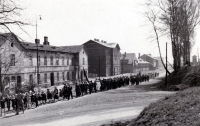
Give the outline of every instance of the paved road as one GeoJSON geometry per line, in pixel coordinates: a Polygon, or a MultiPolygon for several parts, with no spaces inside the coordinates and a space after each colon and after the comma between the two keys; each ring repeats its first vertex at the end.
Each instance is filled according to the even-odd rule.
{"type": "Polygon", "coordinates": [[[94,126],[103,124],[118,120],[129,120],[136,117],[143,109],[151,103],[165,96],[174,93],[172,92],[157,91],[152,84],[159,80],[151,80],[150,82],[146,82],[141,84],[137,86],[136,85],[132,86],[131,85],[114,90],[107,91],[103,92],[95,93],[71,100],[67,101],[61,101],[54,103],[41,106],[38,108],[25,111],[25,114],[20,113],[20,115],[16,116],[14,114],[9,114],[4,117],[0,117],[0,126],[10,126],[14,125],[23,126],[56,126],[54,125],[63,126],[74,126],[76,125],[85,126],[89,125],[94,126]]]}

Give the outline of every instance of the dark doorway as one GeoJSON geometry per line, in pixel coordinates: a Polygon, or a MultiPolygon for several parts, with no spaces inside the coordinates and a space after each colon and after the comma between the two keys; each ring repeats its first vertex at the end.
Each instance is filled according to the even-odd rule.
{"type": "Polygon", "coordinates": [[[50,73],[50,76],[51,86],[54,86],[54,73],[50,73]]]}
{"type": "Polygon", "coordinates": [[[21,76],[17,76],[17,92],[18,90],[19,89],[21,88],[21,76]]]}

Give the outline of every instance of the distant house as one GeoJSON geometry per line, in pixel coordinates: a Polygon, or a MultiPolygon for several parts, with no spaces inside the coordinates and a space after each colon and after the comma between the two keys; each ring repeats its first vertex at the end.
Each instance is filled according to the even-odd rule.
{"type": "Polygon", "coordinates": [[[124,73],[132,73],[136,72],[136,64],[134,64],[138,61],[137,60],[135,53],[126,53],[126,55],[124,59],[124,54],[121,55],[121,71],[122,75],[124,73]]]}
{"type": "Polygon", "coordinates": [[[150,55],[152,54],[142,54],[144,55],[140,56],[141,59],[150,63],[151,65],[152,63],[152,68],[150,69],[157,69],[158,67],[158,59],[155,58],[150,55]]]}
{"type": "Polygon", "coordinates": [[[143,60],[144,59],[139,58],[137,61],[136,68],[136,72],[140,72],[147,71],[151,70],[153,66],[152,64],[148,62],[143,60]]]}
{"type": "Polygon", "coordinates": [[[193,66],[196,66],[197,64],[197,56],[195,55],[193,56],[192,57],[192,62],[193,66]]]}
{"type": "MultiPolygon", "coordinates": [[[[153,57],[158,60],[158,67],[163,67],[163,65],[161,61],[161,58],[159,57],[153,57]]],[[[165,60],[162,56],[162,59],[165,63],[165,60]]]]}
{"type": "Polygon", "coordinates": [[[120,48],[118,44],[116,43],[108,43],[105,41],[101,41],[101,42],[97,39],[93,40],[90,40],[83,44],[85,48],[88,53],[88,69],[89,75],[90,77],[99,76],[109,76],[116,75],[120,74],[120,48]]]}

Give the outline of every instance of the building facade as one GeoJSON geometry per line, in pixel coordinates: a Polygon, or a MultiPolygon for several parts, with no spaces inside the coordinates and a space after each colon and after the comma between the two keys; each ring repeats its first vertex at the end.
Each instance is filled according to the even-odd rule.
{"type": "Polygon", "coordinates": [[[108,43],[104,41],[99,42],[98,39],[94,39],[96,40],[90,40],[87,42],[83,44],[85,48],[88,53],[88,68],[89,76],[91,77],[95,77],[100,76],[102,77],[107,76],[111,76],[120,74],[121,69],[120,66],[120,48],[118,44],[116,43],[108,43]]]}
{"type": "Polygon", "coordinates": [[[136,64],[137,59],[135,53],[125,53],[127,54],[122,54],[121,57],[121,71],[122,75],[124,73],[132,73],[136,72],[136,67],[137,69],[136,64]]]}
{"type": "Polygon", "coordinates": [[[62,47],[58,47],[49,45],[48,37],[44,37],[44,41],[43,44],[30,43],[26,42],[21,42],[15,35],[11,34],[5,34],[6,37],[1,37],[0,42],[1,40],[1,49],[3,49],[1,54],[2,68],[1,72],[3,77],[2,76],[3,85],[0,87],[9,87],[11,93],[16,91],[16,88],[28,88],[33,85],[36,86],[47,87],[65,83],[76,80],[76,73],[75,64],[77,61],[79,66],[79,61],[76,60],[77,54],[70,51],[62,47]],[[37,70],[39,71],[38,77],[39,85],[37,82],[37,70]],[[37,62],[37,52],[38,54],[38,63],[37,62]]]}
{"type": "Polygon", "coordinates": [[[76,72],[76,80],[85,81],[86,77],[85,79],[84,71],[85,71],[87,76],[88,74],[88,55],[86,50],[85,49],[84,45],[77,45],[73,46],[65,46],[61,48],[63,48],[67,51],[72,53],[74,54],[75,64],[74,68],[76,72]]]}
{"type": "Polygon", "coordinates": [[[151,65],[152,63],[152,68],[150,69],[158,69],[158,59],[152,57],[151,54],[142,54],[144,55],[140,56],[141,59],[150,63],[151,65]]]}

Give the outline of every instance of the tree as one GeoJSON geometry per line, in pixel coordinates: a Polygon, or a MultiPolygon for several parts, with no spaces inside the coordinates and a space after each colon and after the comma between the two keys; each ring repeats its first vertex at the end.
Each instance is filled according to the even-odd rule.
{"type": "Polygon", "coordinates": [[[145,13],[145,15],[152,24],[156,35],[158,46],[160,42],[158,38],[161,36],[167,36],[170,38],[172,47],[172,52],[174,61],[173,63],[173,67],[176,73],[180,68],[181,66],[181,59],[183,59],[183,63],[186,64],[190,65],[190,56],[191,48],[194,43],[193,39],[196,28],[200,22],[200,1],[198,0],[159,0],[155,1],[151,0],[147,0],[149,1],[145,3],[148,9],[145,13]]]}
{"type": "MultiPolygon", "coordinates": [[[[21,17],[21,13],[23,10],[18,4],[16,0],[0,0],[0,28],[2,33],[0,35],[1,41],[0,45],[1,49],[3,48],[2,46],[7,47],[4,43],[1,42],[9,41],[11,42],[7,34],[3,34],[5,33],[9,33],[13,34],[15,29],[17,28],[25,32],[26,34],[26,32],[23,28],[24,25],[29,25],[29,24],[24,22],[21,17]]],[[[4,88],[2,84],[2,78],[5,78],[6,73],[9,71],[11,65],[14,65],[10,62],[14,60],[10,58],[7,58],[11,56],[6,57],[4,56],[8,56],[6,54],[6,52],[10,51],[8,52],[12,51],[4,48],[3,51],[1,50],[0,52],[1,52],[0,70],[0,89],[1,93],[3,89],[4,88]],[[2,75],[3,73],[3,77],[2,75]]],[[[20,55],[17,54],[14,62],[11,62],[13,63],[17,62],[20,55]]],[[[19,35],[18,38],[20,38],[19,35]]],[[[15,50],[11,50],[13,51],[15,50]]]]}

